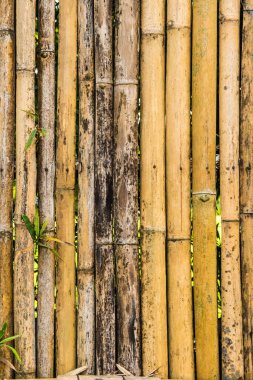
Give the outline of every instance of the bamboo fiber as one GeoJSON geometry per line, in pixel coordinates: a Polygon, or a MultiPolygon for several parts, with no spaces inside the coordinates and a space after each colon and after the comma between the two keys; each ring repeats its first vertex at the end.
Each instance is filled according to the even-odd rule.
{"type": "MultiPolygon", "coordinates": [[[[39,0],[38,5],[39,51],[39,124],[40,129],[44,128],[46,131],[46,136],[40,139],[38,146],[38,182],[39,216],[40,224],[48,222],[45,232],[48,236],[54,236],[55,228],[55,207],[54,196],[55,174],[55,41],[55,4],[54,0],[39,0]]],[[[40,247],[39,252],[38,296],[37,342],[37,373],[38,377],[53,377],[54,373],[54,300],[55,278],[55,261],[54,254],[47,249],[40,247]]]]}
{"type": "Polygon", "coordinates": [[[94,138],[95,126],[94,93],[94,38],[93,1],[81,0],[78,4],[78,40],[79,51],[78,55],[79,97],[79,144],[78,149],[79,153],[78,166],[78,185],[79,189],[78,196],[78,288],[78,309],[77,342],[77,367],[87,366],[86,374],[95,374],[95,311],[94,272],[94,138]]]}
{"type": "Polygon", "coordinates": [[[139,30],[140,3],[135,0],[116,0],[115,60],[115,87],[114,102],[115,148],[115,206],[115,233],[117,284],[117,362],[120,363],[132,373],[140,376],[141,366],[140,343],[140,304],[139,293],[140,292],[138,258],[138,129],[138,108],[139,30]]]}
{"type": "Polygon", "coordinates": [[[60,8],[59,23],[58,76],[58,103],[57,108],[58,112],[57,133],[56,170],[56,211],[57,237],[61,240],[72,244],[72,246],[64,244],[58,245],[58,251],[60,258],[58,261],[56,281],[57,291],[56,316],[56,368],[57,374],[62,374],[68,372],[76,367],[76,317],[75,305],[76,299],[75,276],[75,249],[74,245],[75,231],[75,214],[74,210],[75,194],[75,140],[76,132],[75,128],[76,116],[76,72],[77,26],[77,4],[76,0],[69,2],[69,0],[61,0],[60,8]]]}
{"type": "Polygon", "coordinates": [[[193,175],[193,238],[194,260],[194,302],[196,346],[196,359],[197,377],[202,380],[219,379],[217,319],[217,288],[216,275],[217,271],[216,252],[216,200],[215,161],[216,126],[216,103],[217,33],[217,1],[209,0],[195,0],[193,6],[193,53],[192,76],[192,95],[193,119],[192,123],[193,175]]]}
{"type": "Polygon", "coordinates": [[[252,302],[253,261],[252,256],[253,238],[252,234],[253,222],[253,188],[252,184],[253,144],[252,132],[253,118],[252,112],[253,102],[253,47],[253,0],[244,2],[243,9],[242,51],[241,80],[241,114],[240,137],[240,202],[241,224],[241,244],[242,272],[241,276],[242,280],[243,310],[243,331],[244,353],[244,367],[245,371],[244,378],[247,380],[252,379],[253,373],[252,333],[252,317],[253,313],[252,302]]]}
{"type": "MultiPolygon", "coordinates": [[[[16,348],[22,358],[22,373],[17,377],[30,378],[34,378],[36,369],[35,348],[34,292],[34,251],[33,242],[28,231],[21,218],[23,214],[27,215],[31,221],[33,221],[35,209],[36,183],[36,163],[35,144],[33,143],[28,150],[25,150],[25,145],[31,132],[35,128],[34,117],[30,116],[30,112],[35,113],[35,90],[34,83],[35,61],[35,42],[34,38],[35,30],[35,1],[25,0],[18,0],[16,3],[16,194],[15,217],[15,249],[14,272],[14,324],[15,334],[20,334],[23,338],[16,341],[16,348]]],[[[21,369],[20,365],[17,365],[17,369],[21,369]]]]}
{"type": "Polygon", "coordinates": [[[240,251],[239,228],[239,84],[240,50],[240,0],[222,0],[220,3],[220,31],[219,35],[220,41],[219,52],[219,81],[220,121],[219,125],[220,131],[220,176],[221,198],[222,236],[222,260],[221,265],[222,271],[221,275],[222,281],[222,378],[227,379],[244,378],[243,359],[242,316],[241,288],[240,275],[240,251]]]}
{"type": "Polygon", "coordinates": [[[112,35],[112,0],[94,0],[95,60],[96,81],[95,98],[96,120],[95,137],[95,220],[95,227],[96,255],[95,259],[96,273],[96,365],[98,374],[108,374],[114,372],[116,363],[115,340],[115,308],[114,285],[114,258],[112,229],[113,193],[113,110],[112,35]]]}
{"type": "Polygon", "coordinates": [[[141,8],[141,26],[142,30],[141,41],[141,209],[142,257],[142,351],[143,373],[146,374],[159,367],[157,374],[165,379],[168,375],[167,342],[166,277],[165,250],[166,221],[165,212],[165,127],[164,123],[165,105],[165,51],[164,40],[165,18],[165,0],[157,0],[155,8],[152,0],[143,0],[141,8]]]}
{"type": "MultiPolygon", "coordinates": [[[[0,2],[0,59],[1,63],[0,70],[0,139],[1,143],[0,158],[1,165],[0,176],[0,190],[1,194],[0,201],[0,327],[7,321],[8,325],[7,335],[13,334],[13,286],[12,263],[13,258],[12,251],[13,244],[12,223],[13,195],[13,189],[14,135],[15,79],[14,52],[14,2],[11,0],[4,0],[0,2]]],[[[12,371],[7,367],[0,363],[0,377],[11,377],[12,371]]],[[[4,354],[7,360],[12,360],[12,356],[10,352],[5,349],[4,354]]]]}
{"type": "Polygon", "coordinates": [[[168,2],[167,9],[167,65],[166,88],[166,118],[167,122],[166,135],[166,159],[167,231],[168,241],[167,245],[168,283],[168,317],[169,339],[169,360],[170,377],[175,378],[194,379],[193,326],[192,292],[190,258],[190,238],[191,234],[190,217],[190,60],[191,48],[190,44],[191,34],[191,0],[177,0],[168,2]]]}

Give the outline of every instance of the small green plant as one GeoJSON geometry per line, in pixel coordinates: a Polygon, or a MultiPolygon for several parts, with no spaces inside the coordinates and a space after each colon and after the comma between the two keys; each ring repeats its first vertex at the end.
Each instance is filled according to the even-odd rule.
{"type": "Polygon", "coordinates": [[[1,352],[3,348],[6,348],[10,350],[13,354],[18,362],[21,363],[21,360],[19,355],[15,348],[10,345],[9,342],[11,342],[15,340],[21,336],[17,335],[6,337],[6,335],[8,324],[6,323],[5,322],[1,330],[0,331],[0,361],[11,368],[17,372],[16,368],[14,366],[10,361],[5,358],[1,356],[1,352]]]}
{"type": "Polygon", "coordinates": [[[31,132],[25,146],[25,151],[27,151],[31,146],[33,142],[38,141],[39,138],[45,137],[47,132],[45,128],[40,128],[38,122],[38,114],[28,110],[21,110],[26,113],[28,117],[33,118],[35,121],[35,127],[31,132]]]}
{"type": "Polygon", "coordinates": [[[34,251],[38,253],[38,248],[41,247],[45,248],[52,252],[58,258],[60,258],[57,250],[53,248],[54,247],[48,245],[49,242],[53,242],[62,244],[73,245],[71,244],[63,241],[59,239],[55,236],[50,236],[45,233],[46,232],[46,228],[48,224],[48,222],[46,219],[40,226],[39,219],[38,210],[36,209],[34,221],[34,224],[32,223],[27,215],[22,215],[22,219],[24,222],[29,233],[32,238],[34,245],[34,251]]]}

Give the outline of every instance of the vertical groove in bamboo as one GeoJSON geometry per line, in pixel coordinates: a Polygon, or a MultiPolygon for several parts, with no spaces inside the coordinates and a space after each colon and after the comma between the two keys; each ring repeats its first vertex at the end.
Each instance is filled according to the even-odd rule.
{"type": "Polygon", "coordinates": [[[191,0],[177,0],[168,2],[167,7],[167,65],[166,88],[166,118],[167,122],[166,135],[166,175],[167,215],[167,235],[168,295],[168,320],[169,342],[169,360],[170,378],[194,379],[193,327],[192,292],[190,258],[190,238],[191,232],[190,209],[190,81],[191,29],[191,0]]]}
{"type": "Polygon", "coordinates": [[[72,246],[64,244],[58,245],[58,250],[60,258],[58,261],[56,279],[57,292],[56,309],[56,366],[57,374],[62,374],[71,370],[76,367],[76,315],[75,304],[76,300],[75,277],[75,249],[74,245],[75,233],[75,145],[76,130],[75,126],[76,118],[76,82],[77,28],[77,0],[61,0],[59,19],[58,79],[57,110],[58,114],[57,127],[56,175],[56,211],[57,237],[62,240],[72,244],[72,246]]]}
{"type": "Polygon", "coordinates": [[[95,56],[95,71],[96,75],[95,102],[96,115],[95,138],[95,237],[96,251],[95,256],[96,278],[96,356],[97,374],[104,374],[112,373],[115,369],[115,361],[116,357],[115,346],[115,308],[114,285],[114,261],[112,227],[113,189],[113,79],[112,46],[112,8],[113,4],[112,0],[94,0],[94,7],[95,56]]]}
{"type": "Polygon", "coordinates": [[[217,317],[217,281],[216,276],[217,272],[216,251],[216,183],[215,179],[216,127],[216,104],[217,36],[217,0],[195,0],[193,6],[193,39],[192,92],[193,122],[192,134],[193,152],[193,237],[194,259],[194,297],[197,377],[202,380],[219,379],[218,344],[217,317]]]}
{"type": "MultiPolygon", "coordinates": [[[[38,19],[39,39],[39,128],[46,129],[46,136],[40,139],[38,149],[38,186],[39,208],[39,219],[41,224],[47,220],[48,223],[45,232],[49,236],[54,236],[55,224],[55,207],[54,196],[55,174],[55,0],[39,0],[38,5],[39,14],[38,19]]],[[[53,377],[54,373],[54,299],[55,277],[55,261],[54,254],[47,249],[40,247],[39,252],[38,296],[37,342],[37,376],[42,378],[45,377],[53,377]]]]}
{"type": "Polygon", "coordinates": [[[116,0],[115,59],[114,117],[115,149],[114,200],[115,234],[117,285],[117,361],[135,375],[140,375],[141,366],[140,343],[140,293],[138,258],[138,139],[138,74],[139,64],[138,60],[139,54],[139,17],[140,5],[138,0],[116,0]]]}
{"type": "Polygon", "coordinates": [[[253,325],[253,313],[252,300],[253,294],[252,290],[253,272],[252,248],[253,244],[252,230],[253,226],[253,187],[252,183],[253,147],[252,129],[253,123],[252,106],[253,108],[253,13],[253,1],[251,0],[243,3],[242,52],[241,77],[241,113],[240,136],[240,203],[241,225],[241,240],[242,276],[243,314],[243,330],[244,352],[244,369],[245,373],[244,378],[247,380],[252,379],[253,373],[252,333],[253,325]]]}
{"type": "Polygon", "coordinates": [[[158,0],[155,5],[152,0],[142,0],[141,14],[141,27],[142,31],[141,38],[141,222],[142,244],[142,349],[143,373],[146,374],[159,366],[158,375],[166,379],[168,375],[167,340],[166,272],[165,249],[166,227],[165,204],[165,126],[164,122],[165,108],[165,48],[164,44],[165,20],[165,0],[158,0]]]}
{"type": "MultiPolygon", "coordinates": [[[[13,256],[12,251],[13,243],[12,222],[13,200],[13,185],[14,151],[13,147],[14,143],[15,98],[15,94],[14,37],[14,0],[4,0],[0,2],[0,59],[1,63],[0,70],[0,139],[1,143],[0,158],[0,191],[1,195],[0,200],[0,329],[6,321],[8,325],[7,335],[12,335],[13,331],[13,281],[12,264],[13,256]]],[[[7,366],[0,363],[0,377],[11,378],[12,372],[7,366]]],[[[9,350],[4,350],[4,357],[8,360],[12,361],[12,356],[9,350]]]]}
{"type": "Polygon", "coordinates": [[[78,6],[78,43],[79,49],[78,53],[79,87],[79,134],[78,185],[79,189],[78,196],[78,276],[78,294],[77,345],[77,367],[87,366],[86,374],[95,374],[95,306],[94,277],[94,137],[95,122],[94,97],[94,40],[93,11],[94,1],[80,0],[78,6]]]}
{"type": "Polygon", "coordinates": [[[244,377],[243,360],[242,314],[240,267],[239,209],[239,95],[240,77],[239,73],[240,63],[240,0],[222,0],[220,3],[219,38],[220,42],[219,53],[219,93],[220,159],[221,212],[222,222],[222,257],[221,268],[222,272],[221,276],[222,280],[222,377],[225,379],[236,379],[244,377]]]}
{"type": "MultiPolygon", "coordinates": [[[[18,0],[16,3],[16,194],[15,217],[15,249],[14,272],[14,324],[15,334],[19,334],[23,337],[18,339],[15,344],[17,350],[22,358],[22,374],[17,375],[25,378],[34,378],[36,370],[35,349],[35,330],[34,307],[34,255],[33,242],[27,229],[22,220],[22,214],[27,215],[31,221],[33,221],[35,209],[36,185],[36,162],[35,143],[32,144],[28,150],[25,150],[25,145],[31,132],[35,127],[34,118],[29,115],[29,112],[35,112],[35,88],[34,84],[35,62],[35,1],[26,0],[24,1],[18,0]]],[[[19,364],[17,369],[21,369],[19,364]]]]}

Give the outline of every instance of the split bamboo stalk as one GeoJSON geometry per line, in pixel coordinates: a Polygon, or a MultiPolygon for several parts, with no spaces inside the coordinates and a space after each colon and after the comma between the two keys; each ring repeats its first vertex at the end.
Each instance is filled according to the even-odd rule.
{"type": "MultiPolygon", "coordinates": [[[[21,338],[16,341],[16,348],[22,358],[22,374],[18,374],[24,378],[34,378],[36,370],[35,345],[34,293],[34,251],[33,242],[25,225],[22,221],[22,214],[27,215],[32,222],[34,218],[36,190],[36,160],[35,143],[32,144],[29,149],[25,150],[25,146],[30,134],[35,127],[34,117],[30,115],[30,112],[35,112],[35,13],[35,0],[16,1],[16,194],[15,217],[15,250],[14,273],[14,324],[15,334],[20,334],[21,338]]],[[[17,369],[21,369],[20,365],[17,365],[17,369]]]]}
{"type": "Polygon", "coordinates": [[[117,361],[135,375],[140,375],[141,367],[140,340],[140,293],[138,258],[138,88],[139,54],[139,27],[140,5],[138,0],[116,0],[115,60],[114,120],[115,146],[114,206],[115,220],[115,233],[117,284],[117,361]]]}
{"type": "Polygon", "coordinates": [[[220,176],[221,198],[222,236],[222,261],[221,265],[222,291],[222,378],[227,379],[244,378],[243,357],[242,320],[242,313],[240,267],[239,209],[239,97],[240,75],[239,71],[240,67],[240,0],[220,0],[219,55],[219,99],[220,105],[219,109],[220,145],[220,176]]]}
{"type": "MultiPolygon", "coordinates": [[[[0,158],[0,191],[1,195],[0,200],[0,327],[6,322],[8,323],[8,336],[12,335],[13,331],[13,274],[12,267],[13,255],[12,251],[13,245],[12,219],[13,205],[13,195],[14,141],[15,99],[15,95],[14,34],[14,0],[3,0],[0,4],[0,59],[1,63],[0,70],[0,139],[1,143],[0,158]]],[[[0,378],[11,378],[12,372],[7,366],[0,363],[0,378]]],[[[4,357],[8,360],[12,361],[12,356],[9,350],[4,350],[4,357]]]]}
{"type": "MultiPolygon", "coordinates": [[[[38,18],[39,34],[39,128],[44,128],[46,131],[46,136],[40,139],[38,149],[38,185],[39,207],[39,219],[41,224],[47,220],[48,223],[45,232],[48,236],[54,236],[55,228],[55,207],[54,196],[55,174],[55,41],[55,0],[39,0],[38,5],[39,14],[38,18]]],[[[54,302],[55,280],[55,261],[54,254],[47,249],[39,247],[38,296],[37,342],[37,376],[42,378],[47,377],[53,377],[54,373],[54,302]]]]}
{"type": "Polygon", "coordinates": [[[80,0],[78,6],[78,40],[79,50],[78,54],[79,96],[79,162],[78,185],[79,189],[78,196],[78,244],[79,248],[78,253],[78,299],[77,352],[77,367],[87,366],[86,374],[95,374],[95,309],[94,268],[94,158],[94,131],[95,127],[94,92],[95,88],[94,77],[94,26],[93,13],[94,1],[80,0]]]}
{"type": "Polygon", "coordinates": [[[197,377],[202,380],[219,379],[217,312],[217,295],[216,228],[216,182],[215,178],[216,130],[216,103],[217,37],[217,0],[195,0],[193,6],[193,43],[192,90],[193,124],[192,132],[193,154],[193,237],[194,259],[194,300],[196,347],[196,361],[197,377]]]}
{"type": "Polygon", "coordinates": [[[165,0],[160,0],[155,3],[150,0],[142,0],[141,14],[141,26],[142,30],[141,41],[141,222],[142,244],[142,351],[143,373],[146,374],[159,367],[158,375],[164,378],[168,376],[167,340],[166,272],[165,251],[166,226],[165,203],[165,87],[165,48],[164,43],[165,21],[165,0]]]}
{"type": "Polygon", "coordinates": [[[240,203],[241,225],[241,247],[242,269],[242,285],[243,307],[243,332],[244,354],[244,378],[247,380],[252,379],[253,373],[252,331],[253,317],[253,311],[252,300],[253,294],[252,290],[253,272],[252,270],[253,266],[252,252],[253,242],[252,230],[253,226],[253,192],[252,179],[253,151],[253,140],[252,135],[253,117],[252,113],[253,101],[253,1],[251,0],[243,3],[243,19],[242,42],[241,86],[241,113],[240,136],[240,203]]]}
{"type": "Polygon", "coordinates": [[[190,208],[190,93],[191,17],[191,0],[177,0],[168,2],[167,9],[167,65],[166,88],[166,118],[167,122],[166,135],[166,158],[167,210],[167,233],[168,241],[167,245],[168,285],[168,318],[169,340],[169,361],[170,377],[175,378],[194,379],[193,326],[192,291],[190,257],[190,241],[191,231],[190,208]]]}
{"type": "Polygon", "coordinates": [[[76,117],[76,82],[77,28],[77,1],[61,0],[59,18],[58,80],[58,101],[57,110],[58,114],[57,127],[56,174],[56,211],[57,237],[61,240],[72,244],[72,246],[64,244],[58,245],[58,250],[60,258],[58,261],[56,279],[57,292],[56,309],[56,368],[57,374],[62,374],[74,369],[76,366],[76,320],[75,316],[76,312],[75,307],[76,300],[75,277],[75,250],[74,246],[75,234],[75,144],[76,129],[75,127],[76,117]]]}
{"type": "Polygon", "coordinates": [[[112,373],[115,369],[116,352],[115,351],[115,308],[114,285],[114,260],[112,226],[113,194],[113,92],[112,35],[112,0],[94,0],[95,60],[96,83],[95,94],[96,123],[95,132],[95,233],[96,255],[95,259],[96,273],[96,359],[97,371],[98,375],[112,373]]]}

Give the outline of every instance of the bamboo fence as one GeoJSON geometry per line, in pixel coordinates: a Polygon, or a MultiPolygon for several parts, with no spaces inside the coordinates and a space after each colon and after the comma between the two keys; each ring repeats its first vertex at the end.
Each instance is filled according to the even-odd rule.
{"type": "Polygon", "coordinates": [[[252,321],[253,243],[252,233],[253,197],[252,167],[253,160],[253,0],[98,0],[0,0],[0,351],[0,378],[52,378],[66,374],[70,380],[95,380],[97,375],[109,380],[120,378],[144,380],[151,375],[166,379],[205,380],[216,379],[253,379],[252,321]],[[71,371],[80,366],[85,375],[71,371]],[[23,361],[18,360],[12,347],[16,349],[23,361]]]}

